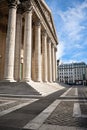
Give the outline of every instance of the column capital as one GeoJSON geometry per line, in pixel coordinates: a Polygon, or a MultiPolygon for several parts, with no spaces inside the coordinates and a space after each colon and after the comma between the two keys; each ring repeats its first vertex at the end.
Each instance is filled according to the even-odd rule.
{"type": "Polygon", "coordinates": [[[40,26],[41,25],[41,21],[39,19],[35,21],[34,24],[36,26],[40,26]]]}
{"type": "Polygon", "coordinates": [[[7,0],[9,8],[16,8],[18,3],[18,0],[7,0]]]}
{"type": "Polygon", "coordinates": [[[52,48],[55,48],[54,44],[52,44],[52,48]]]}
{"type": "Polygon", "coordinates": [[[51,44],[51,39],[52,38],[48,37],[48,44],[51,44]]]}
{"type": "Polygon", "coordinates": [[[57,48],[55,48],[56,53],[57,52],[57,48]]]}
{"type": "Polygon", "coordinates": [[[43,30],[42,32],[42,36],[47,36],[47,34],[46,30],[43,30]]]}
{"type": "Polygon", "coordinates": [[[22,14],[23,13],[23,9],[22,4],[19,4],[17,8],[17,12],[18,14],[22,14]]]}
{"type": "Polygon", "coordinates": [[[32,11],[32,4],[31,0],[21,0],[21,2],[25,12],[32,11]]]}

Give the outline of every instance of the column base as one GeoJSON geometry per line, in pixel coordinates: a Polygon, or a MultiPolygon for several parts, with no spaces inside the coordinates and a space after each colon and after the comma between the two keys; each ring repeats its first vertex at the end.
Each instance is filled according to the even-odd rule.
{"type": "Polygon", "coordinates": [[[30,79],[24,79],[20,82],[30,82],[32,80],[30,79]]]}
{"type": "Polygon", "coordinates": [[[49,83],[53,83],[53,81],[49,81],[49,83]]]}
{"type": "Polygon", "coordinates": [[[40,83],[44,81],[40,80],[34,80],[34,82],[40,82],[40,83]]]}
{"type": "Polygon", "coordinates": [[[52,83],[53,81],[53,83],[57,81],[53,80],[52,83]]]}
{"type": "Polygon", "coordinates": [[[43,81],[43,83],[47,83],[49,81],[43,81]]]}
{"type": "Polygon", "coordinates": [[[12,79],[5,79],[1,81],[0,82],[18,82],[16,80],[12,79]]]}

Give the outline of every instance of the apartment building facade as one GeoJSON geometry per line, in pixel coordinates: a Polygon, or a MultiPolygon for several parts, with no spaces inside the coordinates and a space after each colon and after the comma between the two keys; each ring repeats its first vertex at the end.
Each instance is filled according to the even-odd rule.
{"type": "Polygon", "coordinates": [[[66,64],[62,64],[58,66],[58,81],[61,82],[72,84],[86,84],[87,76],[87,65],[83,62],[79,63],[74,63],[66,64]]]}

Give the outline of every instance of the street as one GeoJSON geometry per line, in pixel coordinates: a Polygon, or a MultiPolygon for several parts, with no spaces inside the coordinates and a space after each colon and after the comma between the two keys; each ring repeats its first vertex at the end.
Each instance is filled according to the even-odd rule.
{"type": "Polygon", "coordinates": [[[87,130],[87,87],[81,86],[72,86],[70,87],[66,87],[63,89],[49,95],[45,97],[38,97],[38,96],[34,98],[34,97],[27,98],[7,97],[1,97],[0,95],[0,130],[87,130]]]}

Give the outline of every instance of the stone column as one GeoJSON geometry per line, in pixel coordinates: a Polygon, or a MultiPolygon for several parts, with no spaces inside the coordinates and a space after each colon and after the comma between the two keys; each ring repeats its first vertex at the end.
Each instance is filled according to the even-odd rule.
{"type": "Polygon", "coordinates": [[[27,5],[26,4],[27,9],[26,7],[25,18],[25,24],[24,29],[25,27],[24,32],[24,81],[30,81],[31,79],[31,59],[32,55],[31,57],[32,51],[32,9],[30,4],[30,2],[28,7],[28,3],[26,3],[27,5]]]}
{"type": "Polygon", "coordinates": [[[43,33],[42,31],[42,80],[45,82],[47,82],[47,34],[45,30],[43,33]]]}
{"type": "Polygon", "coordinates": [[[56,49],[55,59],[56,65],[56,71],[55,74],[56,72],[55,80],[56,82],[57,78],[57,47],[56,49]]]}
{"type": "Polygon", "coordinates": [[[17,16],[16,29],[16,36],[15,49],[15,60],[14,65],[15,63],[14,70],[14,77],[16,81],[19,81],[20,79],[20,69],[21,55],[21,50],[22,36],[22,16],[21,12],[22,14],[21,10],[22,12],[21,7],[18,8],[17,16]]]}
{"type": "Polygon", "coordinates": [[[52,63],[51,50],[51,41],[52,40],[48,39],[48,81],[51,82],[52,82],[52,63]]]}
{"type": "Polygon", "coordinates": [[[42,80],[41,73],[41,24],[39,20],[36,22],[35,23],[35,80],[39,82],[42,80]]]}
{"type": "Polygon", "coordinates": [[[56,53],[57,49],[55,47],[54,53],[55,57],[54,55],[55,59],[55,82],[57,78],[57,64],[56,53]]]}
{"type": "Polygon", "coordinates": [[[52,76],[52,80],[55,81],[55,59],[54,48],[55,50],[54,45],[52,45],[52,73],[53,71],[52,76]]]}
{"type": "Polygon", "coordinates": [[[14,72],[14,58],[15,44],[15,38],[16,24],[16,14],[17,0],[13,0],[13,1],[8,0],[9,2],[9,11],[8,26],[7,30],[6,45],[6,50],[5,63],[4,78],[4,80],[11,81],[15,78],[13,78],[14,72]]]}
{"type": "Polygon", "coordinates": [[[35,27],[33,23],[32,32],[32,80],[35,81],[35,27]]]}

